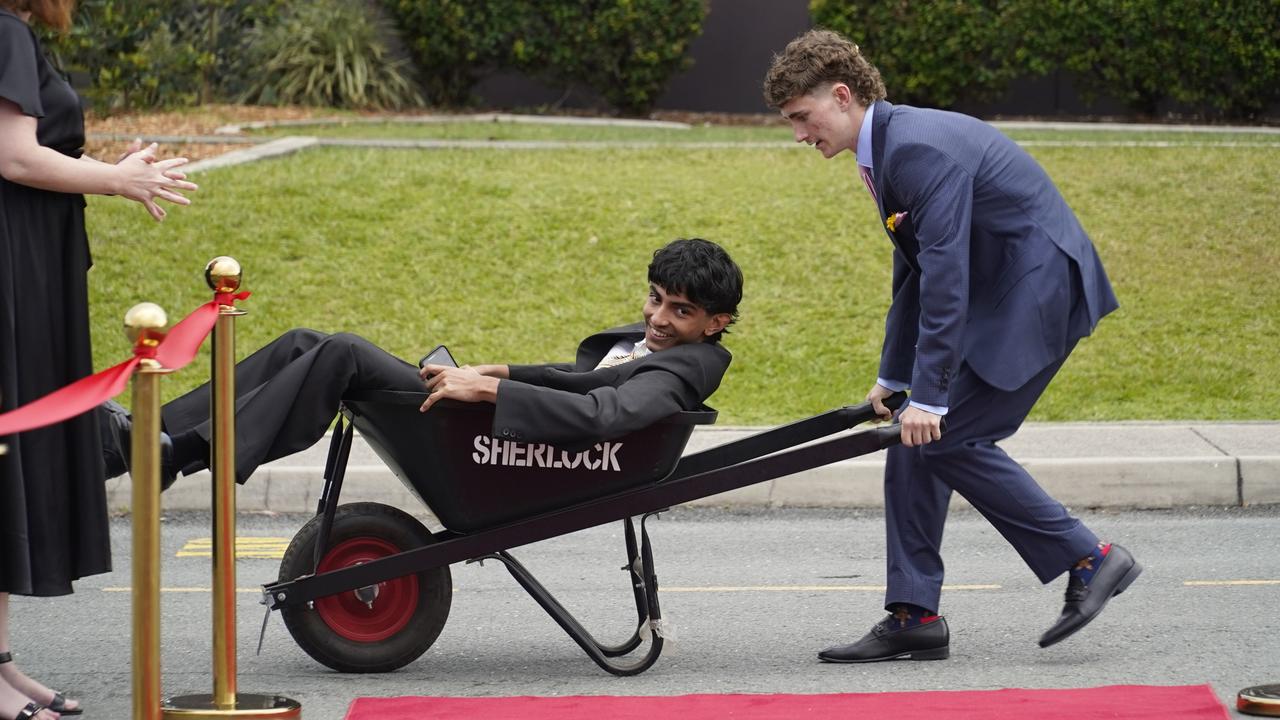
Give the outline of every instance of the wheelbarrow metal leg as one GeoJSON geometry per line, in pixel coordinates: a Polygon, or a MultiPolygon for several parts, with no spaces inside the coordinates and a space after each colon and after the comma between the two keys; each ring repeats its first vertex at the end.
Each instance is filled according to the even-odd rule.
{"type": "MultiPolygon", "coordinates": [[[[657,634],[653,636],[647,653],[632,663],[622,663],[612,660],[606,650],[559,601],[517,560],[505,550],[484,557],[501,561],[512,576],[544,610],[579,646],[596,664],[607,672],[620,676],[630,676],[644,672],[656,661],[661,652],[663,641],[657,634]]],[[[632,649],[640,644],[637,631],[633,635],[632,649]]],[[[646,618],[640,617],[640,623],[646,622],[646,618]]],[[[631,644],[630,640],[617,648],[631,644]]]]}
{"type": "Polygon", "coordinates": [[[323,515],[314,553],[313,568],[318,568],[321,561],[329,549],[329,538],[338,504],[354,434],[354,424],[347,424],[344,431],[343,417],[340,415],[334,430],[325,472],[324,484],[317,508],[317,515],[323,515]]]}
{"type": "MultiPolygon", "coordinates": [[[[646,523],[649,518],[654,516],[658,513],[648,513],[642,517],[641,524],[641,552],[643,579],[643,586],[647,607],[647,613],[651,628],[662,619],[658,596],[658,586],[650,541],[647,531],[646,523]]],[[[653,637],[657,638],[656,630],[653,637]]]]}
{"type": "Polygon", "coordinates": [[[627,562],[621,569],[628,573],[633,593],[638,621],[637,630],[624,642],[615,646],[600,645],[600,649],[608,657],[619,657],[631,653],[643,642],[639,632],[639,624],[644,622],[646,617],[647,603],[639,550],[637,545],[633,519],[629,516],[623,520],[627,554],[627,562]]]}

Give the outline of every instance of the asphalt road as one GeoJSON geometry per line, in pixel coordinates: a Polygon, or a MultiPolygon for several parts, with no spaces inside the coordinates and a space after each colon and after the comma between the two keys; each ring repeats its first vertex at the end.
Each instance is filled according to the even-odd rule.
{"type": "MultiPolygon", "coordinates": [[[[1280,682],[1280,552],[1280,506],[1255,508],[1196,508],[1171,512],[1084,512],[1080,514],[1100,535],[1127,545],[1147,568],[1140,580],[1078,636],[1045,651],[1035,641],[1059,611],[1065,579],[1042,588],[1012,550],[978,514],[953,514],[944,549],[951,589],[944,592],[942,609],[952,628],[952,656],[948,661],[849,665],[821,665],[814,654],[825,645],[857,639],[882,615],[883,519],[879,513],[823,510],[754,511],[676,510],[651,524],[664,611],[675,627],[675,640],[651,670],[635,678],[618,678],[602,673],[514,582],[499,564],[453,566],[453,609],[442,636],[422,658],[397,672],[379,675],[340,675],[316,663],[295,645],[278,616],[271,619],[262,656],[253,655],[263,612],[252,589],[276,577],[278,559],[245,557],[239,561],[239,691],[283,694],[301,702],[308,719],[340,718],[356,696],[574,694],[666,695],[699,692],[852,692],[1019,687],[1084,687],[1111,684],[1210,684],[1229,707],[1242,686],[1280,682]]],[[[88,720],[130,717],[130,528],[126,517],[113,524],[114,572],[81,581],[72,597],[53,599],[12,599],[13,647],[24,669],[85,701],[88,720]]],[[[172,515],[164,519],[162,657],[165,694],[211,693],[209,563],[207,514],[172,515]]],[[[513,551],[603,640],[624,638],[635,619],[623,572],[622,534],[616,523],[513,551]]],[[[242,516],[238,527],[245,554],[275,555],[305,516],[242,516]]]]}

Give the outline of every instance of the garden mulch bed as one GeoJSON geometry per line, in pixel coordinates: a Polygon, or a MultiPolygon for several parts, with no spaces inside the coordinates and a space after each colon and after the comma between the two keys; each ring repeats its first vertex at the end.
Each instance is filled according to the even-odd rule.
{"type": "MultiPolygon", "coordinates": [[[[91,113],[86,118],[86,130],[89,135],[109,135],[150,137],[175,135],[209,137],[219,128],[226,125],[265,121],[298,120],[353,115],[325,108],[230,105],[206,105],[200,107],[160,112],[134,112],[99,116],[91,113]]],[[[649,116],[653,119],[681,122],[697,125],[763,126],[782,124],[781,118],[774,114],[705,113],[677,111],[656,111],[649,116]]],[[[244,146],[239,143],[161,143],[160,157],[187,157],[194,161],[210,158],[244,146]]],[[[112,140],[90,137],[85,151],[93,157],[107,161],[118,160],[129,140],[112,140]]],[[[394,116],[402,113],[356,113],[360,117],[394,116]]],[[[418,112],[439,113],[427,108],[418,112]]],[[[470,113],[483,111],[474,109],[462,112],[470,113]]],[[[574,112],[575,116],[594,114],[574,112]]]]}
{"type": "MultiPolygon", "coordinates": [[[[258,121],[293,120],[332,116],[334,111],[313,108],[228,105],[208,105],[177,111],[124,113],[101,116],[90,114],[86,116],[86,134],[110,134],[145,137],[175,135],[192,136],[212,136],[220,126],[258,121]]],[[[245,146],[234,143],[167,143],[160,146],[160,157],[187,157],[194,161],[209,158],[245,146]]],[[[127,144],[128,140],[106,140],[90,137],[86,145],[86,152],[93,157],[106,161],[113,161],[119,158],[127,144]]]]}

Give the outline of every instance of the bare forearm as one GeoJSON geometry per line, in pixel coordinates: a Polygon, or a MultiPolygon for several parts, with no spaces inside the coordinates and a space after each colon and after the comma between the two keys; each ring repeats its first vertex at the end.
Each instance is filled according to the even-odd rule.
{"type": "Polygon", "coordinates": [[[121,183],[121,174],[117,167],[91,159],[77,160],[44,146],[26,147],[18,152],[8,154],[0,168],[0,174],[12,182],[54,192],[89,194],[118,194],[121,183]]]}
{"type": "Polygon", "coordinates": [[[178,168],[188,162],[186,158],[159,160],[156,156],[157,144],[129,153],[116,164],[70,158],[38,144],[37,119],[22,114],[16,105],[0,97],[0,175],[12,182],[50,191],[84,194],[116,194],[142,204],[157,221],[163,220],[167,212],[155,202],[162,199],[183,206],[191,203],[181,192],[199,189],[178,168]]]}

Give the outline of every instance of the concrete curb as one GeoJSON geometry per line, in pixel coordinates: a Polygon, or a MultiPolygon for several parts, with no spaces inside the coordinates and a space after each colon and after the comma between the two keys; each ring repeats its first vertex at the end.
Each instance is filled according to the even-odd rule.
{"type": "Polygon", "coordinates": [[[287,137],[228,152],[218,156],[189,164],[183,168],[185,172],[192,173],[241,164],[294,153],[319,144],[319,139],[312,137],[287,137]]]}
{"type": "MultiPolygon", "coordinates": [[[[1031,423],[1001,445],[1031,473],[1051,495],[1071,507],[1162,508],[1202,505],[1232,506],[1280,503],[1280,423],[1031,423]]],[[[693,505],[729,507],[781,507],[882,508],[883,451],[695,501],[693,505]]],[[[299,454],[264,466],[238,491],[238,509],[247,512],[315,512],[328,444],[326,440],[299,454]]],[[[429,515],[425,507],[386,467],[367,444],[356,438],[344,483],[343,502],[374,501],[394,505],[421,515],[429,515]]],[[[164,510],[207,510],[210,503],[210,476],[205,472],[181,478],[163,497],[164,510]]],[[[686,451],[693,452],[745,437],[764,428],[720,427],[696,430],[686,451]]],[[[128,476],[107,481],[108,501],[111,510],[126,510],[131,502],[128,476]]],[[[967,504],[957,497],[953,504],[967,504]]]]}

